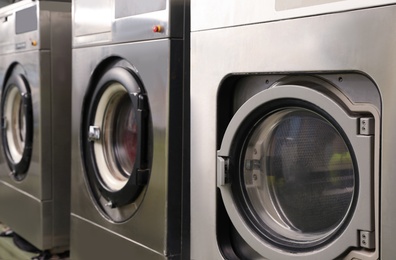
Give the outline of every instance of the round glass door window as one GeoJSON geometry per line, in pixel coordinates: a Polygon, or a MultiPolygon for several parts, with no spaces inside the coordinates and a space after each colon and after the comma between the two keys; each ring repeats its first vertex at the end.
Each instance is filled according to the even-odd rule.
{"type": "Polygon", "coordinates": [[[12,176],[17,180],[22,180],[25,176],[30,163],[33,133],[32,112],[32,102],[30,96],[30,89],[24,76],[15,69],[6,83],[3,89],[2,104],[2,126],[3,130],[2,134],[3,148],[12,176]]]}
{"type": "Polygon", "coordinates": [[[345,221],[353,202],[355,191],[356,175],[351,151],[343,135],[337,127],[325,117],[313,111],[303,108],[291,107],[278,110],[268,115],[256,124],[245,141],[240,166],[241,192],[245,201],[250,219],[263,233],[268,238],[283,246],[298,248],[311,247],[321,243],[337,232],[345,221]]]}
{"type": "MultiPolygon", "coordinates": [[[[137,124],[136,117],[132,102],[125,88],[121,85],[117,83],[113,83],[105,90],[99,103],[97,109],[94,122],[94,126],[99,126],[102,130],[102,136],[99,142],[94,142],[94,153],[95,159],[98,165],[99,174],[104,186],[111,191],[117,191],[122,189],[126,184],[133,170],[136,161],[137,149],[137,124]]],[[[93,134],[96,132],[93,129],[93,134]]]]}
{"type": "Polygon", "coordinates": [[[7,121],[6,134],[8,142],[8,146],[12,160],[16,163],[22,159],[23,151],[25,146],[26,124],[26,120],[24,114],[20,90],[15,85],[11,86],[6,99],[5,110],[4,114],[7,121]]]}
{"type": "Polygon", "coordinates": [[[148,101],[142,85],[133,70],[125,65],[126,64],[120,61],[119,65],[112,66],[101,75],[98,82],[92,86],[91,91],[86,93],[86,109],[83,115],[84,119],[82,127],[82,139],[84,143],[84,149],[83,153],[87,179],[94,199],[102,213],[112,221],[121,222],[131,217],[140,205],[150,176],[148,154],[151,150],[149,140],[151,136],[149,129],[149,120],[148,101]]]}
{"type": "Polygon", "coordinates": [[[356,106],[347,99],[331,85],[321,81],[309,87],[302,85],[281,85],[272,87],[253,95],[236,109],[225,129],[217,159],[217,186],[220,190],[226,211],[236,231],[250,247],[262,256],[269,259],[336,259],[356,248],[368,248],[366,242],[358,239],[362,231],[372,230],[372,172],[373,166],[374,120],[367,104],[366,110],[356,106]]]}

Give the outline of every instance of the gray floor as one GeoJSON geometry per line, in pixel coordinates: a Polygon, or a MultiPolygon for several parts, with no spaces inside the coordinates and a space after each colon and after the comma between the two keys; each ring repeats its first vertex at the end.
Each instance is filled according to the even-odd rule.
{"type": "MultiPolygon", "coordinates": [[[[32,257],[37,256],[37,254],[33,254],[31,253],[25,252],[16,247],[13,242],[13,239],[9,237],[0,237],[0,259],[3,260],[31,260],[32,257]]],[[[3,232],[6,228],[3,224],[0,224],[0,232],[3,232]]]]}
{"type": "MultiPolygon", "coordinates": [[[[0,260],[30,260],[34,257],[38,256],[38,254],[35,254],[23,251],[16,247],[11,237],[0,237],[0,260]]],[[[0,223],[0,233],[7,229],[5,225],[0,223]]],[[[60,259],[59,257],[55,256],[50,259],[52,260],[56,260],[60,259]]],[[[63,260],[67,260],[68,258],[67,259],[63,258],[63,260]]]]}

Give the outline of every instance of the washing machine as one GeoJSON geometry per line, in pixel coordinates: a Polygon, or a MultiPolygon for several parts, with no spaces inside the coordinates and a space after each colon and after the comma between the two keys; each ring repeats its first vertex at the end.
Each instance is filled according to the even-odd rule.
{"type": "Polygon", "coordinates": [[[187,252],[189,235],[188,185],[183,185],[188,179],[189,141],[185,139],[189,134],[187,127],[190,121],[183,119],[189,116],[188,62],[185,53],[189,53],[185,20],[188,13],[188,2],[167,0],[145,1],[130,0],[102,1],[78,0],[73,2],[72,129],[72,203],[71,226],[71,259],[180,259],[187,252]]]}
{"type": "Polygon", "coordinates": [[[393,131],[396,125],[394,103],[396,78],[394,73],[396,56],[393,45],[396,39],[392,32],[395,24],[396,6],[394,1],[288,1],[284,0],[262,1],[201,1],[192,0],[191,6],[191,259],[392,259],[396,254],[392,241],[396,208],[393,202],[396,164],[392,156],[396,153],[393,131]]]}
{"type": "Polygon", "coordinates": [[[1,102],[1,152],[0,175],[0,220],[33,245],[42,250],[59,250],[67,248],[69,243],[70,195],[70,139],[71,61],[71,28],[70,3],[30,1],[21,1],[1,9],[0,42],[1,54],[0,58],[1,102]]]}

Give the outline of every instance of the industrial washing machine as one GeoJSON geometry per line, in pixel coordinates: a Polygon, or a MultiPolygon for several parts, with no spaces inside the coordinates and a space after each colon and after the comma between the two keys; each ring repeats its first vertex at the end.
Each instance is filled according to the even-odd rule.
{"type": "Polygon", "coordinates": [[[63,249],[68,247],[69,241],[70,197],[70,147],[71,57],[71,30],[70,3],[31,1],[21,1],[1,9],[0,40],[1,128],[0,199],[0,220],[11,228],[18,234],[39,249],[63,249]]]}
{"type": "Polygon", "coordinates": [[[393,130],[396,126],[395,107],[395,64],[396,59],[394,27],[396,14],[395,1],[291,1],[283,0],[261,1],[225,1],[193,0],[191,6],[191,259],[393,259],[396,253],[392,238],[395,228],[396,207],[393,202],[396,164],[393,156],[396,152],[393,130]]]}
{"type": "Polygon", "coordinates": [[[159,1],[101,0],[78,0],[73,3],[72,128],[72,205],[71,228],[71,259],[180,259],[188,249],[189,227],[188,216],[189,212],[188,185],[183,187],[183,182],[188,181],[188,143],[185,139],[189,134],[188,121],[182,118],[189,116],[188,64],[183,48],[188,52],[184,19],[188,19],[188,1],[163,0],[159,1]]]}

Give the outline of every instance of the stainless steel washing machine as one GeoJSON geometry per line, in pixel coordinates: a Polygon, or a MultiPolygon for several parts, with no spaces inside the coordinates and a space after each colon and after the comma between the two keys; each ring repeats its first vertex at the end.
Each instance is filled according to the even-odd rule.
{"type": "Polygon", "coordinates": [[[1,54],[0,58],[1,102],[1,141],[2,145],[0,169],[0,220],[9,226],[17,233],[39,249],[56,249],[67,248],[69,243],[70,195],[70,140],[71,54],[71,30],[70,3],[62,3],[31,1],[21,1],[1,9],[0,42],[1,54]]]}
{"type": "Polygon", "coordinates": [[[396,123],[394,102],[396,78],[394,73],[396,56],[393,45],[396,39],[393,31],[395,22],[396,6],[393,1],[290,1],[282,0],[245,2],[241,1],[192,1],[191,76],[191,259],[392,259],[396,254],[396,250],[392,245],[396,207],[393,202],[396,164],[392,157],[396,151],[393,133],[396,123]]]}
{"type": "Polygon", "coordinates": [[[188,5],[186,1],[163,0],[159,1],[132,1],[128,0],[103,1],[78,0],[73,3],[73,38],[72,151],[72,206],[71,229],[71,259],[181,259],[188,237],[187,207],[189,203],[188,194],[182,184],[187,181],[189,168],[184,163],[189,159],[185,139],[189,132],[185,127],[190,122],[182,119],[189,116],[188,70],[184,67],[188,57],[184,56],[184,47],[188,50],[184,25],[185,16],[188,12],[188,5]]]}

